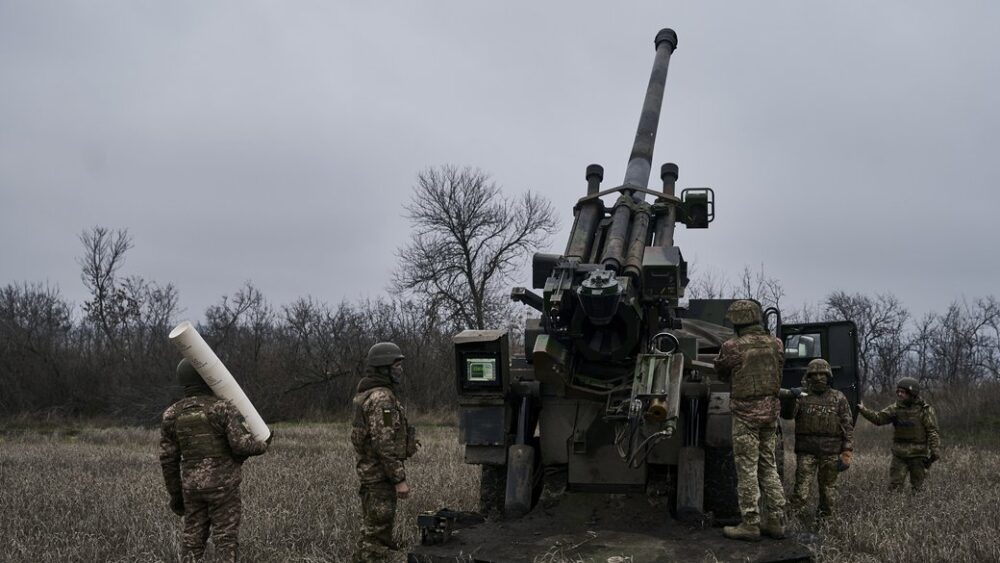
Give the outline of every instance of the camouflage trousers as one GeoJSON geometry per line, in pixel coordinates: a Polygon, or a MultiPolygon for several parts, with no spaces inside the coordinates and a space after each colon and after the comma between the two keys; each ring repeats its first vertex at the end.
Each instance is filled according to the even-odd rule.
{"type": "Polygon", "coordinates": [[[210,536],[215,547],[216,561],[231,563],[237,562],[238,532],[241,520],[241,504],[240,489],[238,485],[215,490],[205,491],[183,491],[184,510],[181,553],[184,563],[200,561],[204,555],[206,544],[210,536]]]}
{"type": "Polygon", "coordinates": [[[366,562],[388,561],[391,555],[390,551],[396,547],[393,538],[393,529],[397,503],[394,485],[387,480],[375,483],[362,485],[359,492],[361,498],[362,518],[361,534],[353,560],[358,563],[366,562]]]}
{"type": "Polygon", "coordinates": [[[769,515],[783,514],[785,500],[775,461],[776,435],[777,423],[757,424],[746,421],[737,416],[732,416],[732,436],[734,456],[738,480],[738,490],[739,506],[743,523],[753,525],[759,525],[761,519],[759,510],[760,500],[763,492],[765,509],[769,515]]]}
{"type": "Polygon", "coordinates": [[[836,500],[837,479],[839,474],[838,467],[839,454],[822,455],[806,454],[799,453],[796,457],[796,466],[794,490],[788,504],[790,509],[797,512],[802,510],[808,502],[811,495],[812,483],[818,478],[819,501],[817,513],[820,517],[832,515],[836,500]]]}
{"type": "Polygon", "coordinates": [[[898,489],[903,487],[906,481],[907,475],[909,475],[912,490],[917,491],[921,489],[926,476],[925,457],[902,457],[893,455],[890,467],[890,489],[898,489]]]}

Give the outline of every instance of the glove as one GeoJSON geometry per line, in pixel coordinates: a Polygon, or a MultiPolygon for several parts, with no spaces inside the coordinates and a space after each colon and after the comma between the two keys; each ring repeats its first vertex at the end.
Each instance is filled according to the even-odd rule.
{"type": "Polygon", "coordinates": [[[925,469],[931,467],[933,463],[940,459],[936,451],[935,452],[931,452],[929,457],[924,460],[924,465],[925,469]]]}
{"type": "Polygon", "coordinates": [[[851,465],[853,456],[852,451],[843,451],[840,455],[837,461],[837,468],[839,472],[847,471],[851,465]]]}
{"type": "Polygon", "coordinates": [[[807,395],[804,388],[800,387],[794,387],[789,390],[793,395],[795,398],[805,396],[807,395]]]}
{"type": "Polygon", "coordinates": [[[183,497],[179,495],[175,495],[177,496],[172,496],[170,501],[169,506],[172,512],[178,516],[184,516],[184,506],[183,497]]]}
{"type": "Polygon", "coordinates": [[[407,499],[411,491],[406,481],[405,480],[401,482],[394,485],[396,495],[398,499],[407,499]]]}

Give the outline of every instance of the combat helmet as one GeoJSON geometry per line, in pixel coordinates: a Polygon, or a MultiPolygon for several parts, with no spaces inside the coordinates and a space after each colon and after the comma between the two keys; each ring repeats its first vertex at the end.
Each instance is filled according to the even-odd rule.
{"type": "Polygon", "coordinates": [[[380,342],[373,345],[369,350],[367,356],[367,362],[368,366],[373,368],[390,366],[397,361],[405,358],[399,346],[392,342],[380,342]]]}
{"type": "Polygon", "coordinates": [[[830,365],[825,359],[818,358],[810,361],[805,372],[807,377],[812,374],[817,373],[825,374],[828,380],[832,378],[832,370],[830,365]]]}
{"type": "Polygon", "coordinates": [[[737,300],[730,305],[726,314],[726,318],[735,327],[757,324],[760,324],[762,317],[760,307],[756,302],[749,300],[737,300]]]}
{"type": "Polygon", "coordinates": [[[897,381],[897,389],[903,389],[907,391],[912,398],[917,398],[919,393],[919,383],[915,378],[909,377],[903,377],[897,381]]]}
{"type": "Polygon", "coordinates": [[[176,375],[178,384],[183,387],[202,386],[207,386],[206,382],[187,358],[183,358],[178,364],[176,368],[176,375]]]}
{"type": "Polygon", "coordinates": [[[812,393],[824,393],[830,386],[833,377],[832,370],[829,363],[825,359],[818,358],[810,361],[804,374],[802,380],[802,386],[809,389],[812,393]],[[821,375],[826,376],[821,379],[817,379],[809,380],[812,375],[821,375]]]}

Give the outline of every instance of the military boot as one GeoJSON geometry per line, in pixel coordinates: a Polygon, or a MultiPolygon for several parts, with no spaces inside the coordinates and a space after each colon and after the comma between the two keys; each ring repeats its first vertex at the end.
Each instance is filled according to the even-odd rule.
{"type": "Polygon", "coordinates": [[[772,515],[768,515],[768,517],[764,524],[760,528],[760,533],[765,536],[775,539],[785,539],[785,521],[784,514],[779,512],[779,513],[772,515]]]}
{"type": "Polygon", "coordinates": [[[756,542],[761,540],[761,535],[760,526],[756,524],[751,524],[744,521],[736,526],[724,526],[723,533],[726,538],[738,540],[756,542]]]}

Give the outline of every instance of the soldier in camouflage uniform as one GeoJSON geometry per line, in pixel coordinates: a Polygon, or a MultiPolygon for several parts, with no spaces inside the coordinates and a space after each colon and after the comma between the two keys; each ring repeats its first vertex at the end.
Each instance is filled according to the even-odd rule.
{"type": "Polygon", "coordinates": [[[408,424],[403,407],[394,391],[403,373],[403,355],[396,343],[380,342],[370,348],[367,359],[368,369],[364,378],[359,382],[353,402],[354,414],[352,442],[356,452],[362,512],[362,528],[354,558],[357,562],[384,561],[397,546],[392,538],[397,499],[406,499],[410,491],[403,462],[415,453],[418,445],[413,427],[408,424]]]}
{"type": "Polygon", "coordinates": [[[783,343],[768,334],[761,324],[761,312],[758,303],[747,300],[738,300],[730,306],[726,316],[736,329],[736,336],[723,344],[714,362],[717,375],[731,380],[730,406],[732,414],[732,440],[738,479],[738,496],[742,520],[739,526],[727,526],[722,531],[727,538],[759,542],[762,534],[779,539],[784,537],[784,512],[785,500],[775,461],[779,404],[778,396],[784,356],[783,343]],[[767,518],[762,525],[758,506],[762,490],[767,518]]]}
{"type": "Polygon", "coordinates": [[[879,425],[892,424],[894,428],[892,452],[892,461],[890,467],[890,489],[902,489],[908,474],[913,491],[920,489],[926,476],[926,470],[939,459],[940,439],[936,416],[932,406],[919,397],[919,384],[914,378],[904,377],[898,381],[896,392],[898,401],[882,410],[877,412],[867,409],[862,403],[858,404],[860,414],[874,424],[879,425]]]}
{"type": "Polygon", "coordinates": [[[265,453],[271,439],[259,441],[252,436],[243,417],[231,402],[216,397],[189,361],[184,358],[177,366],[178,383],[184,388],[184,398],[171,405],[163,414],[161,427],[160,460],[172,511],[183,518],[181,554],[184,562],[201,560],[210,534],[219,560],[229,562],[237,561],[238,533],[241,517],[240,489],[242,464],[248,457],[265,453]]]}
{"type": "Polygon", "coordinates": [[[818,515],[822,517],[831,515],[835,506],[836,483],[839,472],[848,468],[852,458],[853,425],[851,411],[846,397],[839,390],[829,388],[832,372],[829,362],[822,359],[814,359],[808,365],[802,383],[807,393],[799,389],[781,391],[780,396],[783,401],[790,401],[790,409],[782,409],[783,417],[795,420],[795,436],[796,470],[794,491],[789,501],[789,512],[798,513],[808,502],[813,482],[818,476],[819,490],[818,515]]]}

